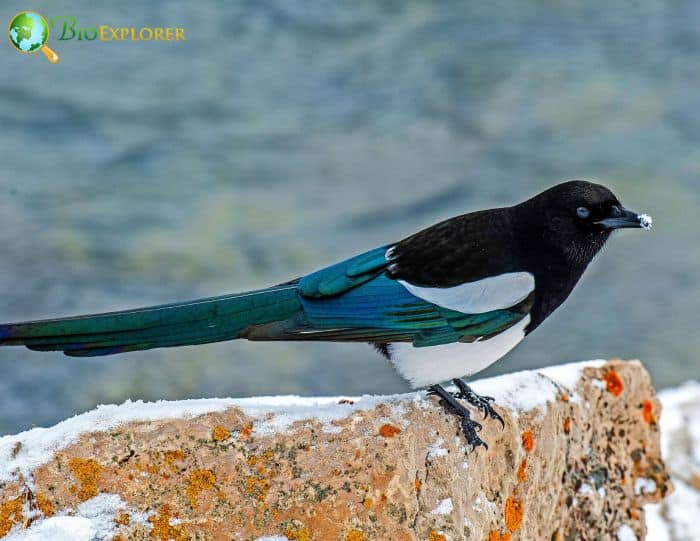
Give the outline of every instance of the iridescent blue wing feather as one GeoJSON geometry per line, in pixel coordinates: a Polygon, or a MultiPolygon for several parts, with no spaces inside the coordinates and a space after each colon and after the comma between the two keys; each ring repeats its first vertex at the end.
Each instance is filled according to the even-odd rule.
{"type": "Polygon", "coordinates": [[[0,325],[0,345],[24,345],[33,350],[60,350],[71,356],[92,356],[155,348],[207,343],[242,338],[253,340],[302,340],[357,341],[377,343],[410,342],[419,347],[461,341],[470,341],[499,332],[520,320],[526,314],[521,306],[479,314],[466,314],[444,308],[415,296],[385,272],[389,264],[384,246],[320,270],[298,280],[263,290],[125,311],[49,320],[0,325]]]}

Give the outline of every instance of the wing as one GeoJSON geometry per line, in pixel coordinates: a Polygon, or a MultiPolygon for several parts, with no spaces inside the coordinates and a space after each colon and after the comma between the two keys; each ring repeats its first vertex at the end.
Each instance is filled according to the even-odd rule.
{"type": "Polygon", "coordinates": [[[513,237],[517,229],[512,225],[510,209],[492,209],[467,214],[449,219],[423,230],[397,243],[390,251],[391,264],[390,269],[392,277],[417,285],[435,288],[448,288],[501,275],[522,272],[522,266],[518,263],[516,249],[523,244],[513,237]]]}
{"type": "Polygon", "coordinates": [[[313,273],[299,281],[298,289],[303,310],[303,322],[298,321],[285,329],[275,326],[268,329],[258,328],[249,339],[356,341],[380,343],[395,342],[409,342],[418,347],[463,341],[468,342],[498,334],[522,319],[532,306],[534,283],[529,273],[509,273],[447,288],[433,288],[415,285],[407,281],[393,278],[394,264],[392,247],[385,246],[313,273]]]}

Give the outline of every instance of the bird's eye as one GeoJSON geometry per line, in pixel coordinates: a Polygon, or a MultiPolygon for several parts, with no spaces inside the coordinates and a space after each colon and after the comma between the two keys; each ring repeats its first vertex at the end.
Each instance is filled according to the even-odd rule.
{"type": "Polygon", "coordinates": [[[588,218],[590,214],[590,210],[587,208],[582,206],[577,208],[577,216],[582,219],[584,219],[588,218]]]}

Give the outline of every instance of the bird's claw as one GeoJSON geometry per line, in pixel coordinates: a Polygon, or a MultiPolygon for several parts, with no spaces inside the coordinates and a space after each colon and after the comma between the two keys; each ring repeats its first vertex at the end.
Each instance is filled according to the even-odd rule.
{"type": "Polygon", "coordinates": [[[482,425],[475,421],[467,417],[463,417],[460,424],[465,438],[468,444],[472,447],[472,451],[475,451],[477,447],[482,446],[486,449],[488,449],[488,445],[476,433],[482,429],[482,425]]]}
{"type": "Polygon", "coordinates": [[[452,393],[450,393],[437,384],[428,390],[428,395],[436,395],[440,398],[439,403],[446,411],[460,418],[460,426],[467,443],[472,447],[473,452],[477,447],[482,446],[488,450],[488,445],[476,434],[483,429],[483,425],[471,418],[469,409],[459,402],[457,400],[452,393]]]}
{"type": "Polygon", "coordinates": [[[495,410],[491,404],[495,399],[492,397],[479,395],[472,390],[467,383],[460,379],[454,379],[453,381],[459,390],[455,395],[458,398],[463,399],[483,413],[483,419],[489,418],[499,421],[503,429],[505,426],[505,422],[501,415],[495,410]]]}

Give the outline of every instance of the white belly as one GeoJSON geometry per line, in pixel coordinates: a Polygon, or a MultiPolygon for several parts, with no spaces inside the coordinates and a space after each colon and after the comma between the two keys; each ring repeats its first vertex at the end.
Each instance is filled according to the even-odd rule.
{"type": "Polygon", "coordinates": [[[530,316],[526,315],[523,319],[505,331],[487,340],[481,340],[470,343],[454,343],[428,347],[414,347],[408,343],[395,343],[391,345],[392,362],[401,376],[408,380],[413,387],[421,387],[471,375],[484,369],[505,355],[525,337],[524,331],[530,321],[530,316]]]}

